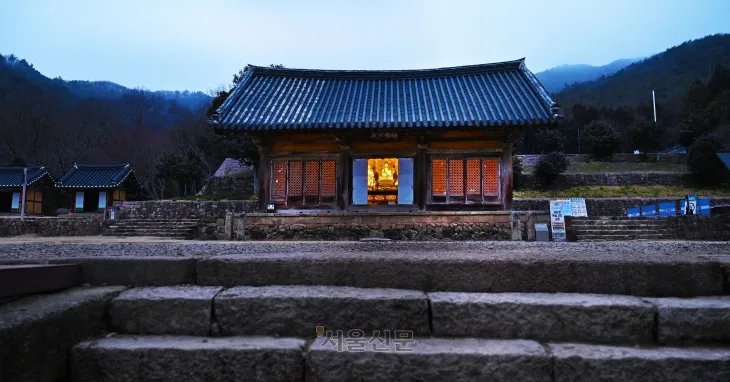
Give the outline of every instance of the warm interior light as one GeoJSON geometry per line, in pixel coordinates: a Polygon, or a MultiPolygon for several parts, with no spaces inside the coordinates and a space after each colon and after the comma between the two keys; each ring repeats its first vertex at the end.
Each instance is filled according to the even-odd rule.
{"type": "Polygon", "coordinates": [[[398,158],[378,158],[376,159],[368,159],[368,171],[367,175],[368,193],[368,204],[397,204],[398,184],[398,158]]]}

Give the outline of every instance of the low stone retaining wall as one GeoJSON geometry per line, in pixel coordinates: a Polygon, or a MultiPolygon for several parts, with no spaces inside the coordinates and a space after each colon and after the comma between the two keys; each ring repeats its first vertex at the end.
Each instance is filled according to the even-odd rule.
{"type": "Polygon", "coordinates": [[[211,201],[177,201],[164,200],[160,201],[124,202],[118,204],[120,207],[120,219],[199,219],[202,221],[212,222],[220,218],[224,218],[228,212],[236,213],[255,212],[258,208],[258,201],[254,200],[233,200],[211,201]]]}
{"type": "MultiPolygon", "coordinates": [[[[592,186],[612,186],[635,185],[639,186],[662,185],[670,186],[679,185],[690,185],[692,181],[690,174],[682,173],[660,172],[631,172],[627,173],[569,173],[559,175],[555,182],[554,186],[559,187],[592,186]]],[[[539,189],[541,185],[533,174],[520,174],[520,187],[523,189],[539,189]]]]}
{"type": "Polygon", "coordinates": [[[677,237],[681,239],[692,240],[711,240],[730,241],[730,215],[713,215],[709,216],[681,216],[676,218],[677,222],[677,237]]]}
{"type": "MultiPolygon", "coordinates": [[[[640,155],[637,155],[629,153],[619,153],[613,155],[610,161],[615,162],[629,162],[627,163],[641,162],[640,155]]],[[[686,154],[659,154],[659,162],[664,162],[680,164],[686,163],[686,154]]],[[[566,157],[569,163],[586,163],[591,162],[591,157],[587,154],[567,154],[566,157]]],[[[535,165],[541,156],[542,155],[518,155],[524,165],[535,165]]],[[[647,162],[657,162],[656,157],[656,153],[650,153],[647,157],[647,162]]]]}
{"type": "Polygon", "coordinates": [[[14,236],[31,234],[48,237],[53,236],[92,236],[101,234],[102,222],[99,218],[76,217],[74,218],[65,218],[45,217],[39,218],[31,217],[24,220],[17,218],[0,218],[0,237],[14,236]]]}
{"type": "MultiPolygon", "coordinates": [[[[663,198],[586,198],[587,211],[589,216],[626,216],[626,209],[645,205],[655,203],[680,200],[682,197],[665,197],[663,198]]],[[[549,211],[549,199],[526,198],[524,199],[514,199],[513,206],[514,210],[528,211],[532,210],[549,211]]],[[[719,205],[726,205],[730,204],[730,198],[712,198],[711,203],[712,206],[719,205]]]]}
{"type": "Polygon", "coordinates": [[[240,174],[235,176],[223,177],[214,177],[210,178],[203,192],[206,195],[244,195],[248,196],[254,194],[254,178],[252,173],[248,174],[240,174]]]}
{"type": "Polygon", "coordinates": [[[396,240],[514,240],[513,231],[518,239],[528,236],[526,221],[549,222],[547,213],[519,214],[520,220],[514,230],[510,211],[498,212],[425,212],[403,213],[331,213],[269,214],[255,213],[234,215],[230,214],[226,217],[225,226],[226,237],[235,240],[357,240],[365,238],[384,238],[396,240]]]}

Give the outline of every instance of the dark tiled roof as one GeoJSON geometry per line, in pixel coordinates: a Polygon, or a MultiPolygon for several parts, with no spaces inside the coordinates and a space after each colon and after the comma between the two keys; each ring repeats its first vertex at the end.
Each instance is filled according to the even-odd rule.
{"type": "Polygon", "coordinates": [[[220,129],[265,130],[282,129],[432,127],[527,125],[553,123],[560,110],[534,75],[525,66],[523,59],[509,62],[438,69],[393,71],[346,71],[283,69],[249,66],[243,79],[219,109],[212,121],[220,129]]]}
{"type": "MultiPolygon", "coordinates": [[[[0,166],[0,187],[22,187],[23,183],[24,175],[23,167],[10,167],[0,166]]],[[[50,176],[44,166],[28,166],[27,185],[32,185],[41,179],[45,176],[50,176]]]]}
{"type": "Polygon", "coordinates": [[[75,164],[73,168],[67,173],[56,183],[56,187],[63,188],[111,188],[116,187],[123,183],[130,175],[134,176],[133,172],[129,164],[106,165],[89,165],[75,164]]]}
{"type": "Polygon", "coordinates": [[[226,158],[221,165],[217,170],[213,176],[216,177],[220,177],[233,176],[240,173],[253,170],[253,165],[246,165],[235,159],[231,158],[226,158]]]}

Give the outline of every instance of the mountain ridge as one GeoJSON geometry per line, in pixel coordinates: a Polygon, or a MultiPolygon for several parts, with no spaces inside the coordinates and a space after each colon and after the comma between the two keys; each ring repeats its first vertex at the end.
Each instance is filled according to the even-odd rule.
{"type": "Polygon", "coordinates": [[[557,102],[564,106],[579,104],[601,107],[636,106],[643,103],[651,103],[652,90],[656,91],[657,103],[674,103],[681,102],[687,88],[695,81],[707,82],[715,66],[719,65],[730,66],[730,34],[716,34],[688,41],[646,58],[633,62],[609,76],[605,76],[594,80],[571,85],[554,95],[557,102]]]}
{"type": "Polygon", "coordinates": [[[131,88],[109,81],[65,80],[61,77],[51,78],[46,76],[40,72],[30,63],[11,54],[6,56],[0,55],[0,60],[14,70],[25,74],[27,78],[37,85],[41,86],[62,85],[73,95],[80,98],[118,99],[137,90],[160,96],[164,99],[174,101],[190,110],[198,110],[206,106],[211,102],[212,97],[200,91],[186,91],[152,90],[141,88],[131,88]]]}
{"type": "Polygon", "coordinates": [[[619,71],[629,65],[640,60],[640,58],[634,59],[617,59],[605,65],[598,66],[585,64],[564,64],[536,73],[535,74],[548,91],[552,93],[557,93],[573,84],[595,80],[603,76],[609,76],[619,71]]]}

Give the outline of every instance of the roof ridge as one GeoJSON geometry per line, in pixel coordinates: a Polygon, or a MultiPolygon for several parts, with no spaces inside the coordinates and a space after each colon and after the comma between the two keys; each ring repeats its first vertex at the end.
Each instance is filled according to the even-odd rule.
{"type": "Polygon", "coordinates": [[[525,58],[521,58],[516,60],[470,65],[447,67],[419,69],[383,70],[342,70],[320,69],[279,68],[251,65],[247,65],[253,75],[288,76],[323,76],[331,78],[342,77],[379,78],[428,77],[450,76],[494,71],[519,70],[524,66],[525,58]]]}
{"type": "Polygon", "coordinates": [[[104,168],[123,167],[130,166],[130,164],[129,163],[109,164],[77,164],[79,163],[75,164],[74,165],[80,168],[82,167],[87,168],[95,167],[100,168],[98,167],[104,168]]]}

